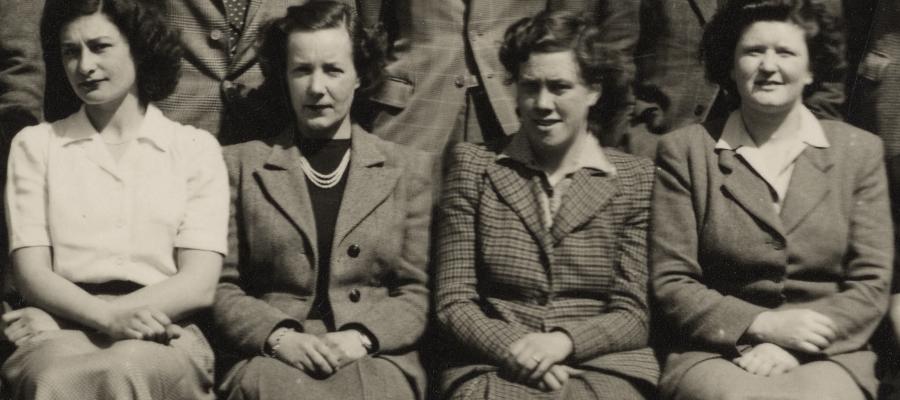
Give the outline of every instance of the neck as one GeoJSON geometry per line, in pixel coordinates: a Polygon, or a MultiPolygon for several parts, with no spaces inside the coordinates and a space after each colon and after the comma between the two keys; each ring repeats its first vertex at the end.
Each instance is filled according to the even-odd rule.
{"type": "Polygon", "coordinates": [[[298,131],[301,137],[307,139],[351,139],[352,125],[349,117],[345,117],[340,123],[335,126],[324,129],[312,130],[305,127],[298,123],[297,125],[298,131]]]}
{"type": "Polygon", "coordinates": [[[796,102],[794,106],[786,110],[775,112],[758,110],[742,105],[740,109],[740,113],[744,126],[751,137],[757,145],[761,145],[766,142],[774,136],[779,136],[797,131],[801,124],[801,114],[802,106],[800,102],[796,102]]]}
{"type": "Polygon", "coordinates": [[[146,107],[140,104],[136,96],[128,95],[122,99],[117,101],[104,104],[92,105],[86,105],[85,110],[88,118],[95,130],[104,136],[108,136],[112,139],[127,139],[127,136],[136,135],[140,124],[146,111],[146,107]]]}
{"type": "Polygon", "coordinates": [[[538,166],[549,175],[553,176],[561,171],[569,170],[572,165],[576,164],[580,153],[585,144],[586,136],[590,134],[586,130],[573,138],[571,142],[558,148],[539,148],[533,151],[538,166]]]}

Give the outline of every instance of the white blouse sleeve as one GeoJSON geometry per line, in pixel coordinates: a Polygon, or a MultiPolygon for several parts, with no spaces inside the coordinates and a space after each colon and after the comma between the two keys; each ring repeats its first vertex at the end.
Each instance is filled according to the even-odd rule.
{"type": "Polygon", "coordinates": [[[5,194],[7,223],[10,239],[9,253],[20,248],[38,246],[51,246],[47,215],[48,198],[47,181],[47,171],[49,148],[49,143],[52,133],[52,126],[47,123],[23,129],[12,141],[8,164],[5,194]]]}
{"type": "Polygon", "coordinates": [[[175,241],[175,247],[213,251],[225,255],[227,251],[227,235],[229,211],[229,193],[227,172],[219,143],[210,133],[194,129],[190,138],[192,150],[190,159],[186,160],[187,172],[187,203],[184,216],[178,229],[175,241]]]}

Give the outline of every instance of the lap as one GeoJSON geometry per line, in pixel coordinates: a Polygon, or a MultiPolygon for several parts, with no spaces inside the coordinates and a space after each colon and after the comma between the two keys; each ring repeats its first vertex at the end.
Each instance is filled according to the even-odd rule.
{"type": "Polygon", "coordinates": [[[323,378],[312,377],[300,370],[273,358],[259,356],[240,363],[226,375],[220,390],[227,399],[255,400],[353,398],[380,399],[411,399],[421,398],[422,394],[417,394],[410,382],[400,369],[390,361],[375,357],[365,357],[340,369],[330,376],[323,378]]]}
{"type": "Polygon", "coordinates": [[[652,388],[645,388],[642,384],[621,376],[597,371],[586,371],[581,375],[572,377],[560,391],[545,392],[526,385],[510,381],[501,376],[496,372],[492,371],[474,376],[457,387],[447,398],[455,400],[469,400],[484,399],[499,400],[504,399],[519,400],[532,399],[575,400],[579,399],[592,400],[606,399],[637,400],[651,398],[652,388]]]}
{"type": "Polygon", "coordinates": [[[825,400],[829,399],[844,400],[865,399],[863,392],[848,372],[842,366],[830,361],[815,361],[800,366],[784,374],[772,377],[766,377],[750,374],[727,359],[715,358],[698,363],[686,372],[674,390],[674,400],[688,399],[692,400],[747,399],[762,400],[766,399],[791,400],[825,400]]]}

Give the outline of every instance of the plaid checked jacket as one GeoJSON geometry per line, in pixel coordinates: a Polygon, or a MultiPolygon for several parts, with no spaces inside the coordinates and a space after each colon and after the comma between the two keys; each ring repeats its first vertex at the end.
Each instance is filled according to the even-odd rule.
{"type": "Polygon", "coordinates": [[[536,196],[538,173],[510,159],[498,159],[496,154],[472,144],[458,144],[452,152],[452,166],[447,176],[440,206],[437,251],[436,310],[440,328],[447,340],[444,348],[452,350],[442,384],[445,390],[481,372],[494,371],[508,359],[508,346],[529,332],[566,331],[574,341],[574,350],[567,364],[590,370],[611,372],[657,384],[658,362],[647,345],[648,327],[646,240],[650,197],[654,174],[652,162],[611,150],[606,154],[617,170],[616,176],[585,169],[576,172],[550,230],[543,226],[536,196]]]}

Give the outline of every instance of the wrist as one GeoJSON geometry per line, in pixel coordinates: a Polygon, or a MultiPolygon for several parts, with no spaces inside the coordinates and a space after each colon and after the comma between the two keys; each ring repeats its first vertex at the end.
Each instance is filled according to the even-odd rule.
{"type": "Polygon", "coordinates": [[[285,335],[286,335],[294,330],[287,327],[279,327],[272,332],[269,336],[266,341],[266,345],[263,351],[264,355],[271,357],[275,357],[283,339],[285,335]]]}
{"type": "Polygon", "coordinates": [[[358,334],[359,339],[362,346],[366,351],[367,353],[371,354],[374,349],[374,344],[371,338],[366,333],[356,329],[351,329],[358,334]]]}

